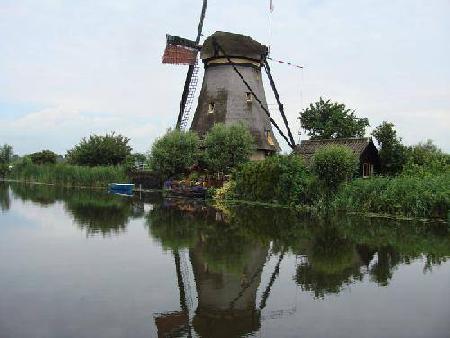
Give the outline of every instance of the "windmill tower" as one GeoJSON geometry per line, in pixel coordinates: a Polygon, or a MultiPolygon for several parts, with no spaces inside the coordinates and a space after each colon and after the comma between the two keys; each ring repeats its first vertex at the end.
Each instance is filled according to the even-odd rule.
{"type": "Polygon", "coordinates": [[[255,140],[256,146],[252,159],[257,160],[279,151],[280,147],[272,129],[272,125],[292,149],[296,148],[295,143],[291,132],[267,61],[269,52],[268,47],[254,40],[249,36],[219,31],[210,36],[200,46],[200,39],[208,0],[203,0],[203,6],[198,27],[197,39],[194,41],[177,36],[167,35],[167,43],[163,58],[163,63],[183,65],[189,65],[180,105],[176,128],[185,129],[188,123],[198,82],[198,55],[203,62],[205,69],[202,87],[190,129],[197,132],[202,138],[216,123],[232,124],[241,122],[248,127],[255,140]],[[267,74],[287,131],[287,137],[271,116],[268,108],[262,78],[262,67],[267,74]]]}
{"type": "Polygon", "coordinates": [[[205,69],[202,87],[198,101],[198,105],[190,129],[195,131],[201,136],[205,134],[217,123],[231,124],[242,122],[248,127],[256,142],[256,151],[253,156],[254,159],[262,159],[267,155],[281,150],[272,130],[270,119],[262,107],[267,105],[262,79],[261,68],[268,52],[268,48],[248,36],[224,32],[216,32],[205,40],[201,49],[200,53],[205,69]],[[249,89],[235,70],[236,68],[248,84],[249,89]],[[261,101],[262,105],[256,101],[255,96],[261,101]],[[225,55],[230,56],[231,64],[225,55]]]}

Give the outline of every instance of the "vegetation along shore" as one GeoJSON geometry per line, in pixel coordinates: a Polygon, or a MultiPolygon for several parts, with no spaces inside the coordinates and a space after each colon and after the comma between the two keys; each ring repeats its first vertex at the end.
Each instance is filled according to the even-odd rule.
{"type": "Polygon", "coordinates": [[[204,136],[192,131],[171,130],[155,141],[147,155],[132,153],[128,138],[119,134],[93,135],[83,139],[63,156],[47,150],[23,156],[14,155],[12,147],[5,144],[0,150],[0,178],[69,186],[104,187],[111,182],[134,183],[142,184],[146,188],[165,188],[171,190],[174,186],[186,189],[201,187],[208,191],[205,195],[218,201],[242,201],[284,206],[316,212],[357,212],[416,218],[431,218],[448,219],[450,200],[450,156],[439,149],[429,140],[412,146],[404,146],[393,125],[385,121],[373,130],[371,135],[378,145],[378,150],[374,147],[371,138],[364,138],[368,120],[356,117],[354,112],[344,105],[321,99],[300,113],[300,122],[317,149],[309,153],[300,147],[289,154],[276,154],[257,160],[251,160],[255,147],[253,136],[244,124],[217,124],[204,136]],[[362,156],[355,149],[356,142],[375,148],[376,156],[369,164],[361,163],[362,156]]]}

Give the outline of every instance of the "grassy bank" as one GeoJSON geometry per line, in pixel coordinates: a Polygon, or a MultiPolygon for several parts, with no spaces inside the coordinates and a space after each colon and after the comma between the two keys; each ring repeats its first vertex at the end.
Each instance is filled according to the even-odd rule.
{"type": "MultiPolygon", "coordinates": [[[[448,219],[450,200],[450,171],[447,165],[440,166],[437,170],[431,170],[426,166],[422,166],[413,170],[406,171],[401,175],[388,177],[356,178],[344,180],[341,184],[332,187],[310,168],[303,165],[296,157],[284,156],[275,156],[259,162],[249,162],[237,170],[233,176],[233,180],[224,185],[224,187],[215,191],[214,197],[219,200],[235,201],[241,200],[293,207],[298,210],[316,213],[329,212],[329,211],[371,214],[400,218],[448,219]]],[[[333,175],[335,164],[328,165],[333,175]]]]}
{"type": "Polygon", "coordinates": [[[450,201],[450,172],[446,172],[438,175],[429,175],[421,177],[407,176],[400,176],[391,178],[383,177],[377,177],[369,179],[356,179],[345,185],[342,188],[335,197],[333,204],[336,209],[351,212],[357,212],[385,214],[424,218],[441,218],[446,219],[448,216],[450,201]]]}
{"type": "Polygon", "coordinates": [[[26,182],[36,182],[69,186],[103,187],[112,182],[126,182],[129,180],[125,172],[124,168],[115,166],[106,166],[96,167],[78,166],[60,163],[61,164],[37,165],[27,162],[16,165],[7,176],[7,178],[26,182]]]}

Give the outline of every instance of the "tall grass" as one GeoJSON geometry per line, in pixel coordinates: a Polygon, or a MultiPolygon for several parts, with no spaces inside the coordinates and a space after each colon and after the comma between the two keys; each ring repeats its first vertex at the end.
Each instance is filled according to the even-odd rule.
{"type": "Polygon", "coordinates": [[[90,167],[70,165],[64,163],[45,165],[36,165],[29,162],[24,162],[16,165],[8,175],[8,178],[28,182],[35,182],[68,186],[76,186],[103,187],[112,182],[127,182],[129,179],[126,174],[124,168],[115,166],[90,167]]]}
{"type": "Polygon", "coordinates": [[[369,212],[413,217],[436,218],[447,218],[448,216],[450,201],[450,172],[448,171],[438,175],[416,176],[400,176],[391,178],[383,177],[378,177],[367,179],[357,179],[345,185],[336,196],[334,202],[334,206],[339,210],[355,212],[369,212]]]}

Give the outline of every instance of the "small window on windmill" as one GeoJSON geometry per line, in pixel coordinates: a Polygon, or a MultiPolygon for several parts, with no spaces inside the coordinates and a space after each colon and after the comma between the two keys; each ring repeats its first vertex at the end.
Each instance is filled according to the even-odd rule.
{"type": "Polygon", "coordinates": [[[214,113],[215,108],[215,104],[216,103],[212,102],[210,104],[209,102],[208,109],[208,113],[210,114],[214,113]]]}
{"type": "Polygon", "coordinates": [[[251,92],[246,92],[246,102],[248,103],[252,103],[253,97],[251,92]]]}
{"type": "Polygon", "coordinates": [[[265,136],[267,141],[270,146],[274,146],[274,142],[272,137],[271,134],[270,130],[267,130],[266,128],[265,132],[265,136]]]}

